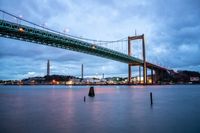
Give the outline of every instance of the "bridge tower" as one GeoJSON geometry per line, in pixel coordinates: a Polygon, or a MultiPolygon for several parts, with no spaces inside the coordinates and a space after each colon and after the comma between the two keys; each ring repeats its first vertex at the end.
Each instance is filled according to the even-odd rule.
{"type": "MultiPolygon", "coordinates": [[[[131,50],[131,42],[132,40],[136,40],[138,39],[142,40],[142,48],[143,60],[143,64],[137,64],[137,65],[141,66],[139,65],[143,65],[143,84],[146,84],[147,82],[147,71],[146,62],[145,47],[144,34],[137,36],[129,36],[128,39],[128,55],[130,56],[132,55],[131,50]]],[[[131,72],[131,68],[134,64],[135,66],[135,64],[129,63],[128,66],[128,83],[131,83],[131,78],[132,76],[131,72]]]]}

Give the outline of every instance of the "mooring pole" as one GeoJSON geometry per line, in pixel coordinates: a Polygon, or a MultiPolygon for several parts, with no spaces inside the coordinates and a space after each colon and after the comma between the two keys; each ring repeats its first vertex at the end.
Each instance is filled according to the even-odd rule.
{"type": "Polygon", "coordinates": [[[150,99],[151,105],[153,105],[153,101],[152,92],[150,92],[150,99]]]}
{"type": "Polygon", "coordinates": [[[86,101],[86,97],[84,95],[84,103],[86,101]]]}

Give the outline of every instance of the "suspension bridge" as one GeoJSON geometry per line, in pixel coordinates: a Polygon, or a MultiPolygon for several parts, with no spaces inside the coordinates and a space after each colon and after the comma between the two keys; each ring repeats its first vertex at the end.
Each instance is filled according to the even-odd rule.
{"type": "Polygon", "coordinates": [[[141,65],[143,68],[143,84],[147,84],[147,68],[151,70],[151,75],[152,83],[157,81],[157,80],[161,79],[166,75],[167,69],[158,65],[151,63],[146,61],[144,35],[138,35],[129,37],[114,41],[106,41],[90,39],[75,36],[53,30],[49,28],[39,25],[7,12],[0,10],[2,14],[2,18],[0,20],[0,36],[2,37],[20,40],[54,47],[80,52],[101,57],[117,61],[128,64],[128,83],[132,84],[131,83],[132,74],[131,73],[131,66],[139,66],[139,71],[140,83],[141,81],[141,65]],[[142,50],[143,60],[132,56],[131,49],[131,40],[142,40],[142,50]],[[114,45],[114,47],[108,48],[109,44],[114,45]],[[115,50],[120,47],[120,52],[115,50]],[[14,19],[17,22],[13,22],[14,19]],[[152,74],[154,70],[155,74],[152,74]],[[155,75],[154,77],[153,79],[153,75],[155,75]]]}

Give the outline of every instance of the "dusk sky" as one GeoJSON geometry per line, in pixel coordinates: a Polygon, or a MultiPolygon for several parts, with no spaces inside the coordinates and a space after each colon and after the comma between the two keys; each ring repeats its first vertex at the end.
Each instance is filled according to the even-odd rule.
{"type": "MultiPolygon", "coordinates": [[[[147,61],[152,62],[171,69],[178,70],[187,70],[200,71],[200,4],[199,0],[166,0],[164,1],[158,0],[83,0],[0,0],[0,9],[22,17],[25,19],[38,24],[45,24],[49,28],[62,32],[66,28],[69,34],[99,40],[116,40],[133,35],[135,35],[135,29],[138,34],[145,34],[147,61]]],[[[84,64],[85,72],[85,76],[100,76],[104,72],[106,77],[111,76],[127,76],[127,64],[103,58],[62,49],[26,42],[10,39],[0,37],[0,80],[17,79],[21,79],[29,77],[46,75],[46,65],[48,58],[51,62],[51,74],[56,74],[80,76],[81,64],[84,64]]],[[[1,20],[3,15],[1,13],[0,18],[1,20]]]]}

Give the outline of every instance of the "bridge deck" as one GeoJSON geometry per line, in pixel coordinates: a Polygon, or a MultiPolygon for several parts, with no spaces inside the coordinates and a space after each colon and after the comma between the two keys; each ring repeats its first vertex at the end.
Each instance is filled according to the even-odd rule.
{"type": "Polygon", "coordinates": [[[37,43],[50,46],[66,49],[85,53],[102,57],[118,61],[125,63],[135,62],[138,63],[143,63],[143,61],[141,60],[116,51],[93,44],[76,39],[75,39],[61,35],[48,31],[35,28],[10,22],[4,20],[0,20],[0,36],[10,38],[17,39],[30,42],[37,43]]]}
{"type": "MultiPolygon", "coordinates": [[[[143,60],[115,51],[104,47],[98,46],[94,44],[86,42],[76,39],[55,33],[45,30],[28,26],[15,23],[3,20],[0,19],[0,36],[3,37],[9,38],[16,39],[29,42],[42,44],[43,45],[51,46],[61,48],[75,51],[89,54],[118,61],[125,63],[130,63],[138,65],[142,65],[143,64],[143,60]]],[[[147,62],[147,66],[148,68],[157,69],[163,69],[163,68],[147,62]]]]}

